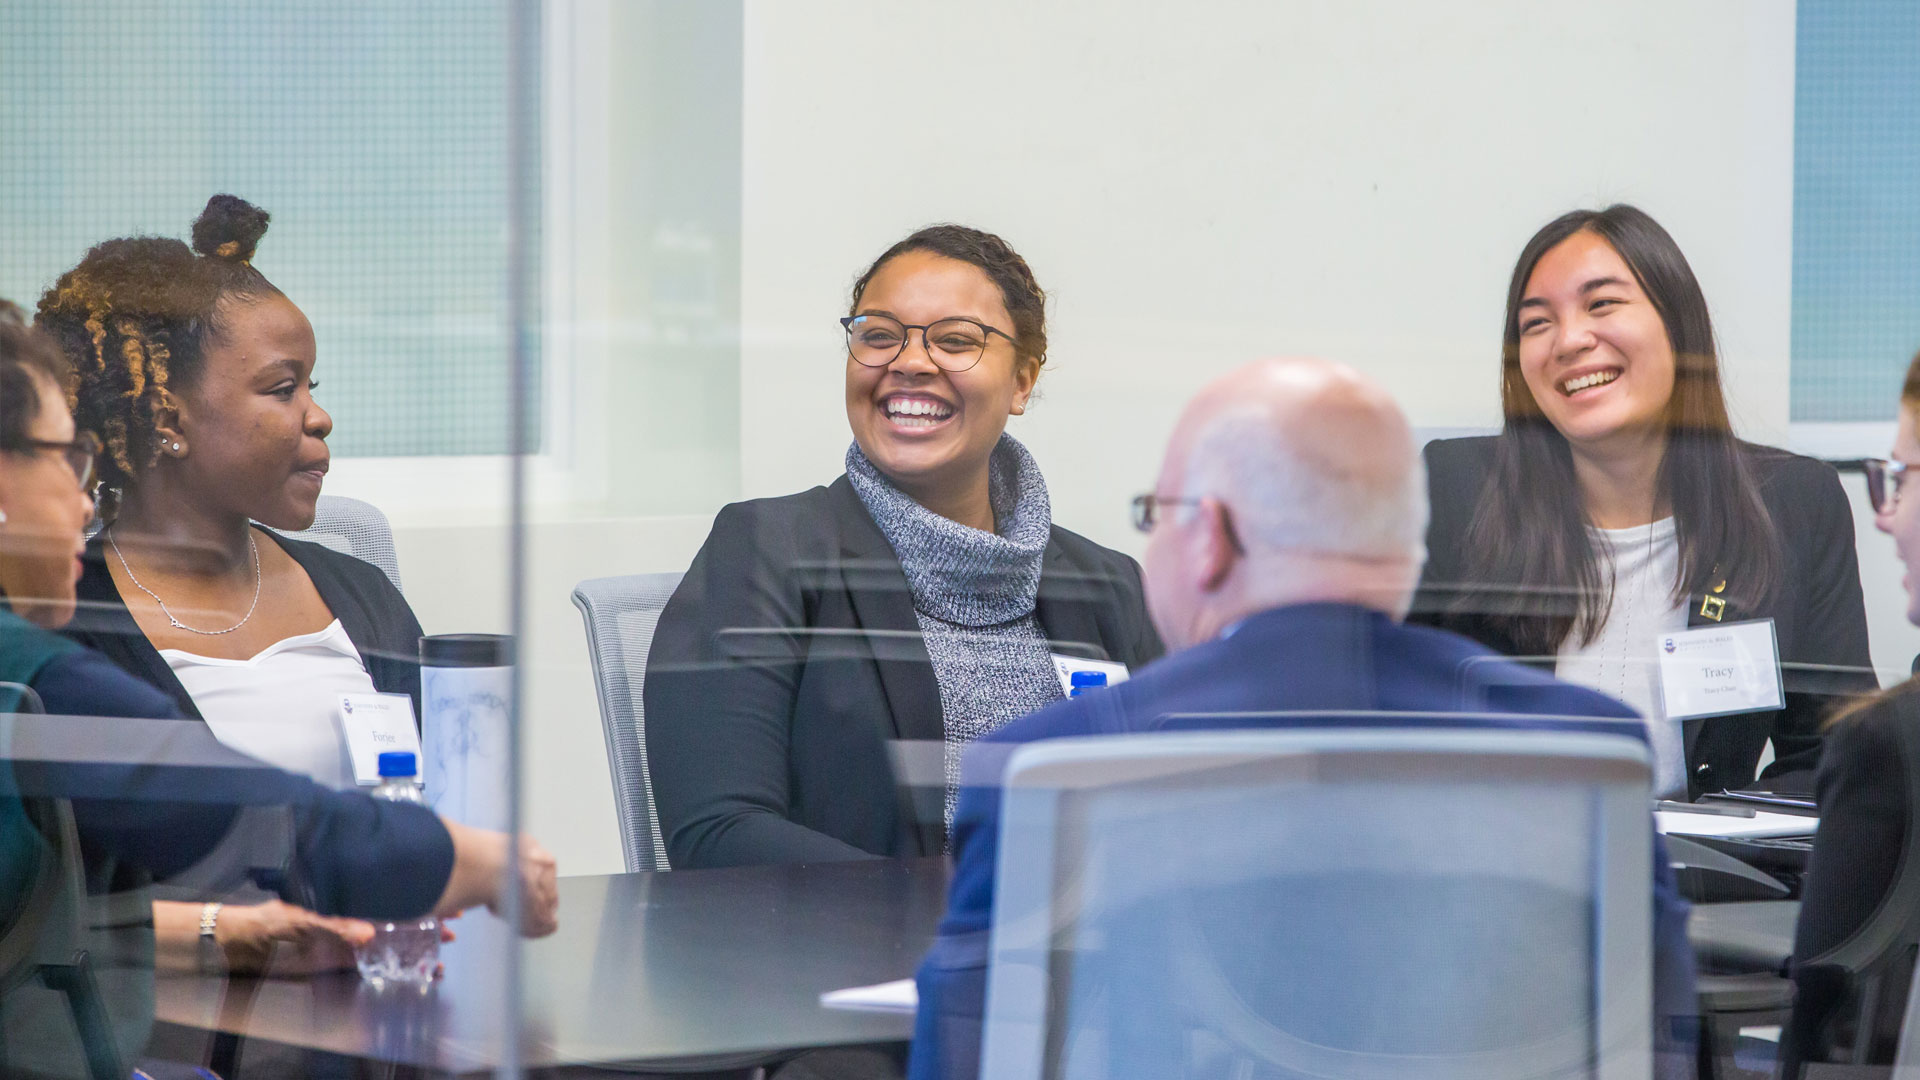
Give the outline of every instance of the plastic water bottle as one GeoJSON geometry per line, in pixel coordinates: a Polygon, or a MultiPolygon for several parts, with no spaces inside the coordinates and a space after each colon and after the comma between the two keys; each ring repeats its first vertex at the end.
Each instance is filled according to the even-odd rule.
{"type": "MultiPolygon", "coordinates": [[[[428,917],[416,921],[396,922],[375,922],[375,935],[369,943],[356,951],[357,966],[363,979],[378,989],[390,984],[412,985],[425,989],[432,982],[438,962],[440,931],[437,918],[428,917]]],[[[372,793],[373,798],[424,805],[424,799],[417,781],[416,757],[411,751],[382,752],[377,760],[381,782],[372,793]]]]}
{"type": "Polygon", "coordinates": [[[1070,697],[1077,697],[1093,689],[1106,687],[1108,683],[1107,672],[1094,670],[1073,671],[1070,676],[1070,697]]]}

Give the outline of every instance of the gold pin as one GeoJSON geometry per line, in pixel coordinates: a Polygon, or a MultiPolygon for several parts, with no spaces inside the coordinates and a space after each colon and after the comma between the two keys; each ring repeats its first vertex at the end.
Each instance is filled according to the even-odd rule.
{"type": "Polygon", "coordinates": [[[1723,593],[1727,586],[1727,581],[1723,579],[1713,587],[1710,594],[1703,596],[1699,614],[1703,617],[1717,622],[1722,620],[1726,606],[1726,601],[1719,594],[1723,593]]]}

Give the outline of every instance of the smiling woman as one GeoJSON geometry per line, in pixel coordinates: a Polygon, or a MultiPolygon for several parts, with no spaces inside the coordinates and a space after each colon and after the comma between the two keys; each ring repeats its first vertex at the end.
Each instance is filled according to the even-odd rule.
{"type": "Polygon", "coordinates": [[[1497,437],[1438,441],[1426,448],[1433,516],[1417,617],[1467,634],[1508,654],[1552,660],[1559,675],[1617,696],[1649,719],[1659,792],[1686,797],[1753,784],[1763,749],[1771,740],[1776,761],[1762,775],[1777,789],[1806,790],[1819,759],[1822,717],[1840,697],[1873,689],[1849,504],[1832,467],[1814,460],[1741,441],[1733,433],[1721,385],[1714,334],[1704,295],[1683,254],[1661,225],[1633,206],[1571,212],[1542,227],[1521,253],[1510,284],[1502,347],[1503,432],[1497,437]],[[1669,714],[1657,644],[1696,626],[1770,620],[1784,677],[1780,708],[1729,715],[1669,714]]]}
{"type": "Polygon", "coordinates": [[[853,436],[844,475],[825,488],[728,506],[662,615],[649,658],[644,703],[649,771],[671,863],[685,867],[940,854],[951,817],[960,751],[973,739],[1062,696],[1055,656],[1116,660],[1137,667],[1159,654],[1134,561],[1053,525],[1046,486],[1034,457],[1005,431],[1010,417],[1024,413],[1046,355],[1044,295],[1024,260],[996,235],[942,224],[921,230],[885,251],[855,283],[846,318],[845,405],[853,436]],[[946,819],[915,820],[897,797],[887,743],[898,740],[930,744],[945,767],[946,819]]]}
{"type": "MultiPolygon", "coordinates": [[[[184,716],[206,723],[221,743],[336,788],[354,784],[335,714],[340,693],[387,691],[419,698],[418,620],[382,571],[358,559],[258,527],[299,530],[311,525],[328,463],[332,418],[314,399],[317,344],[306,315],[252,264],[269,220],[266,212],[234,196],[217,195],[192,227],[193,244],[153,237],[114,239],[97,245],[42,296],[37,325],[58,340],[75,373],[75,416],[81,427],[101,432],[102,530],[88,547],[78,591],[83,611],[66,633],[168,695],[184,716]]],[[[257,963],[275,939],[306,930],[270,908],[229,907],[219,915],[219,934],[236,962],[257,963]]],[[[163,946],[199,933],[201,905],[159,903],[154,908],[163,946]]]]}

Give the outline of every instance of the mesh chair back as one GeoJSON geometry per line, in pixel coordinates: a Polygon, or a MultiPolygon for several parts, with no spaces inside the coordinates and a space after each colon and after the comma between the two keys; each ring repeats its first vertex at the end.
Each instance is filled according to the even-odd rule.
{"type": "Polygon", "coordinates": [[[348,497],[323,495],[318,498],[316,518],[312,526],[302,531],[276,530],[279,534],[293,539],[316,542],[374,565],[383,571],[397,590],[403,591],[391,526],[384,514],[370,503],[348,497]]]}
{"type": "Polygon", "coordinates": [[[606,742],[627,872],[670,869],[653,796],[647,758],[643,693],[648,654],[661,612],[684,576],[677,572],[588,579],[578,584],[571,597],[582,613],[606,742]]]}
{"type": "Polygon", "coordinates": [[[1263,1077],[1426,1078],[1645,1077],[1651,1070],[1651,846],[1645,749],[1627,737],[1557,732],[1317,730],[1148,734],[1041,742],[1016,751],[1006,773],[981,1075],[999,1077],[1263,1077]]]}

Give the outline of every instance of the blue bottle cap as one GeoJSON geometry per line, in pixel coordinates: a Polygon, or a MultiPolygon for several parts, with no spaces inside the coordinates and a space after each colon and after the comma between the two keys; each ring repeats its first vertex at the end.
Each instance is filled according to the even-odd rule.
{"type": "Polygon", "coordinates": [[[383,778],[396,777],[412,777],[417,775],[416,756],[412,751],[390,751],[380,753],[377,762],[379,776],[383,778]]]}
{"type": "Polygon", "coordinates": [[[1070,676],[1070,686],[1075,688],[1105,687],[1108,683],[1107,672],[1095,670],[1073,671],[1070,676]]]}

